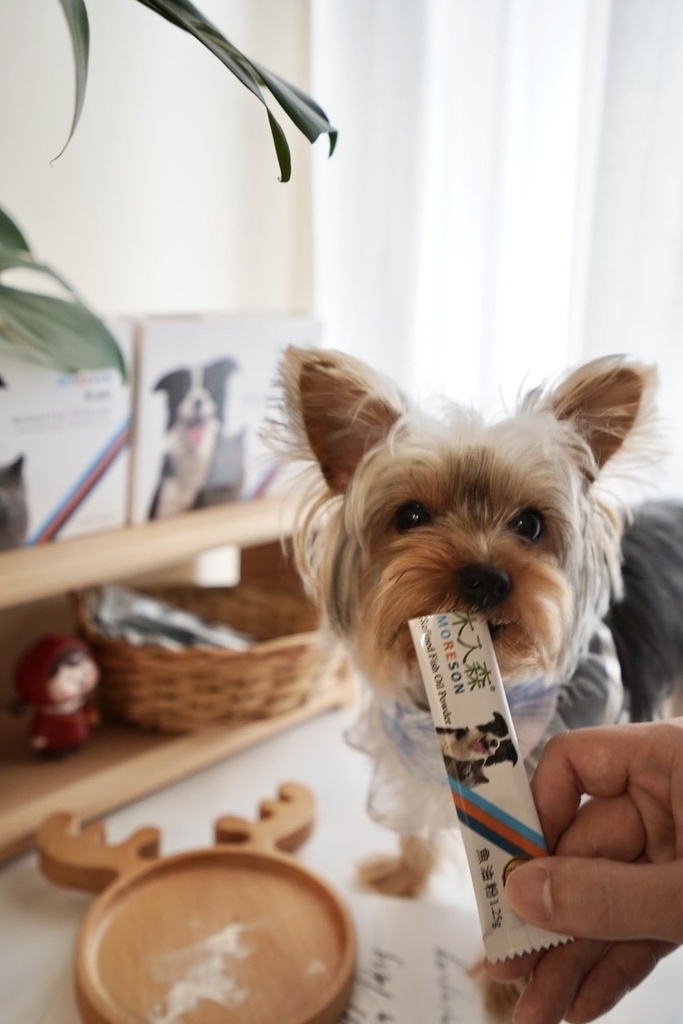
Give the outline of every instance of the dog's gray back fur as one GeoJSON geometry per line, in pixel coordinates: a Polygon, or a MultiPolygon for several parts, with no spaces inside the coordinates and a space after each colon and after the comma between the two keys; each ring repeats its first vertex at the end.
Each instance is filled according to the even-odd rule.
{"type": "Polygon", "coordinates": [[[683,676],[683,505],[672,502],[652,502],[639,507],[622,541],[624,598],[611,607],[606,622],[613,634],[621,667],[623,684],[627,695],[629,717],[633,721],[644,721],[661,717],[664,703],[683,676]]]}

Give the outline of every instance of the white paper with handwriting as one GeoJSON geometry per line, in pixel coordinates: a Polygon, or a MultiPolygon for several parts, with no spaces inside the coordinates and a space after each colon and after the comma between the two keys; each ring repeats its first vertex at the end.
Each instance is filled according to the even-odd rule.
{"type": "MultiPolygon", "coordinates": [[[[479,987],[468,975],[468,969],[482,956],[483,948],[475,906],[446,905],[416,900],[363,896],[348,901],[357,926],[359,953],[356,979],[350,1003],[338,1024],[493,1024],[482,1007],[479,987]]],[[[656,1019],[659,1024],[683,1024],[683,947],[665,958],[648,978],[609,1013],[599,1018],[600,1024],[642,1024],[643,1020],[656,1019]]]]}
{"type": "Polygon", "coordinates": [[[350,1003],[339,1024],[485,1024],[489,1023],[483,1010],[478,986],[468,975],[469,968],[482,956],[483,951],[477,914],[474,907],[445,906],[426,902],[378,896],[368,896],[350,900],[350,908],[356,924],[359,948],[358,967],[350,1003]]]}

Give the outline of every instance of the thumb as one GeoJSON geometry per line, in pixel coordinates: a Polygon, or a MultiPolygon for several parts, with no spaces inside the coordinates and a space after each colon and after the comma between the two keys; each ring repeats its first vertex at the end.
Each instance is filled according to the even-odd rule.
{"type": "Polygon", "coordinates": [[[683,862],[673,861],[662,864],[626,863],[599,858],[552,857],[536,860],[515,870],[507,881],[506,892],[510,905],[520,917],[539,926],[576,937],[609,940],[647,938],[683,942],[683,904],[679,898],[683,887],[683,862]]]}

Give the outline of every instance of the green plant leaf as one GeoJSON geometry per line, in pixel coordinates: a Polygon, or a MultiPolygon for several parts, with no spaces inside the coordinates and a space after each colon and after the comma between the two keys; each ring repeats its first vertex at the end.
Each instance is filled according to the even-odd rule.
{"type": "MultiPolygon", "coordinates": [[[[212,52],[265,107],[280,169],[280,179],[285,182],[291,179],[291,155],[286,135],[263,94],[261,86],[267,87],[296,127],[313,143],[321,134],[328,133],[330,140],[330,156],[334,151],[338,136],[321,107],[301,90],[246,57],[188,0],[137,0],[142,4],[177,27],[189,33],[212,52]]],[[[71,36],[75,67],[75,98],[73,119],[68,137],[56,159],[62,155],[74,134],[82,112],[87,82],[89,50],[89,25],[85,0],[60,0],[71,36]]]]}
{"type": "Polygon", "coordinates": [[[69,372],[115,366],[125,377],[125,369],[118,347],[104,324],[81,303],[25,291],[0,285],[0,348],[14,356],[69,372]],[[115,365],[112,360],[112,344],[119,355],[115,365]]]}
{"type": "Polygon", "coordinates": [[[114,367],[126,378],[127,370],[118,344],[104,324],[79,298],[66,280],[48,266],[35,260],[21,231],[10,217],[0,208],[0,348],[16,357],[73,372],[83,369],[114,367]],[[17,269],[34,272],[57,282],[67,295],[66,299],[5,285],[1,278],[4,272],[17,269]]]}
{"type": "Polygon", "coordinates": [[[334,152],[338,132],[332,128],[324,112],[320,107],[303,92],[262,66],[252,62],[253,67],[293,122],[312,144],[322,133],[328,133],[330,138],[330,156],[334,152]]]}
{"type": "Polygon", "coordinates": [[[88,71],[89,47],[89,22],[84,0],[60,0],[67,22],[71,37],[74,56],[75,78],[75,92],[74,111],[69,135],[63,147],[54,159],[58,159],[66,149],[77,127],[81,114],[85,97],[88,71]]]}
{"type": "Polygon", "coordinates": [[[26,270],[39,275],[45,275],[58,283],[65,291],[78,298],[73,288],[59,274],[46,264],[42,264],[35,261],[29,252],[24,253],[20,250],[14,250],[0,246],[0,276],[4,271],[16,269],[26,270]]]}
{"type": "Polygon", "coordinates": [[[17,252],[28,252],[29,247],[22,233],[18,227],[4,211],[0,207],[0,252],[5,249],[17,252]]]}
{"type": "Polygon", "coordinates": [[[223,36],[221,32],[188,0],[137,0],[142,4],[192,35],[207,48],[256,96],[266,109],[280,169],[280,180],[285,182],[291,179],[291,154],[284,131],[271,110],[260,88],[261,83],[266,85],[295,125],[313,143],[323,132],[330,135],[330,155],[335,149],[337,134],[322,109],[302,91],[290,85],[278,76],[251,61],[223,36]]]}

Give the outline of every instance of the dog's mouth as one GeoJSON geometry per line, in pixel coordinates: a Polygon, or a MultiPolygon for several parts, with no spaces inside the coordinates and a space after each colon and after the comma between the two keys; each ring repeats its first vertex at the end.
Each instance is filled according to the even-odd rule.
{"type": "Polygon", "coordinates": [[[487,755],[489,751],[489,742],[483,737],[473,745],[472,750],[476,753],[484,755],[487,755]]]}
{"type": "Polygon", "coordinates": [[[195,447],[199,446],[203,438],[206,427],[206,421],[204,416],[198,414],[186,421],[186,426],[187,434],[190,444],[195,447]]]}

